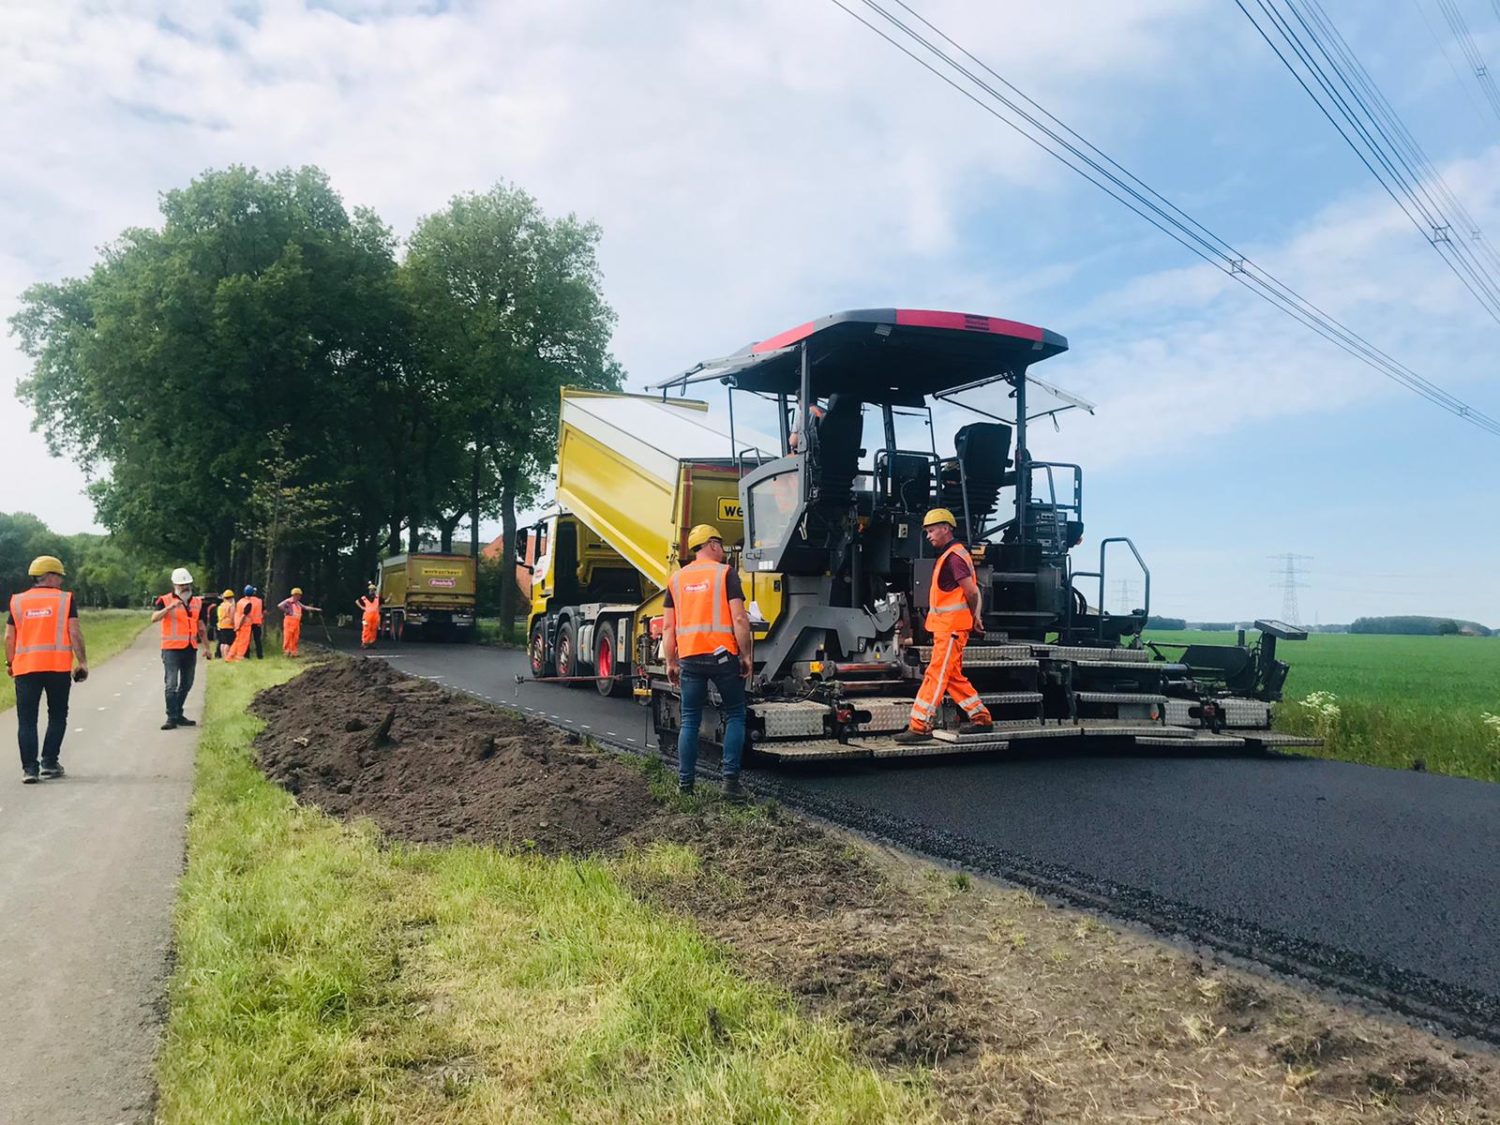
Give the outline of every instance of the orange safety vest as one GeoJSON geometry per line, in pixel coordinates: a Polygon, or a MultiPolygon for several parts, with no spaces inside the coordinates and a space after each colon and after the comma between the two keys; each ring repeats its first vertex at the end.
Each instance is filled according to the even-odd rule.
{"type": "Polygon", "coordinates": [[[185,605],[174,595],[164,595],[161,601],[164,606],[170,606],[167,613],[160,621],[161,631],[160,649],[177,650],[198,646],[199,621],[202,607],[202,597],[192,596],[185,605]]]}
{"type": "Polygon", "coordinates": [[[39,586],[12,596],[10,600],[10,612],[15,623],[16,643],[12,672],[17,676],[40,672],[70,672],[74,663],[68,626],[72,593],[59,589],[39,586]]]}
{"type": "Polygon", "coordinates": [[[381,605],[380,597],[377,595],[373,597],[363,597],[359,599],[358,603],[362,610],[363,616],[378,615],[381,605]]]}
{"type": "Polygon", "coordinates": [[[264,600],[254,594],[243,599],[249,604],[249,620],[252,625],[263,625],[264,619],[264,600]]]}
{"type": "Polygon", "coordinates": [[[956,553],[974,570],[972,559],[966,548],[956,540],[947,547],[939,557],[933,569],[930,584],[929,602],[930,608],[923,625],[929,632],[940,631],[971,631],[974,627],[974,621],[961,585],[947,591],[940,589],[939,576],[949,555],[956,553]]]}
{"type": "Polygon", "coordinates": [[[712,654],[722,649],[737,655],[739,650],[734,632],[727,591],[727,579],[730,569],[727,564],[704,561],[692,563],[673,574],[670,581],[675,617],[675,629],[680,657],[712,654]]]}

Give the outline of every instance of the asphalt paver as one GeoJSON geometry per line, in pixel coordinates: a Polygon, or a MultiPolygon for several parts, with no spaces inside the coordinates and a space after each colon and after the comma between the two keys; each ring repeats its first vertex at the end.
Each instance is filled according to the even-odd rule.
{"type": "MultiPolygon", "coordinates": [[[[1500,1028],[1500,784],[1284,755],[1189,757],[1163,752],[1104,756],[1063,754],[751,772],[752,779],[841,822],[954,861],[1080,892],[1078,899],[1296,971],[1306,965],[1324,983],[1369,985],[1355,990],[1374,997],[1425,996],[1433,1009],[1467,1014],[1483,1035],[1500,1028]]],[[[514,682],[529,669],[521,651],[415,642],[382,644],[375,653],[403,671],[534,714],[629,749],[655,749],[645,708],[583,688],[514,682]]]]}
{"type": "MultiPolygon", "coordinates": [[[[22,786],[13,708],[0,718],[0,896],[0,1008],[5,1024],[6,1049],[0,1053],[0,1121],[10,1125],[93,1125],[150,1120],[153,1094],[152,1065],[160,1029],[171,944],[172,909],[184,858],[184,838],[196,740],[194,729],[159,730],[164,712],[158,642],[149,627],[129,649],[93,669],[88,680],[72,687],[69,728],[60,758],[67,777],[22,786]]],[[[199,716],[204,692],[200,679],[186,705],[189,716],[199,716]]]]}

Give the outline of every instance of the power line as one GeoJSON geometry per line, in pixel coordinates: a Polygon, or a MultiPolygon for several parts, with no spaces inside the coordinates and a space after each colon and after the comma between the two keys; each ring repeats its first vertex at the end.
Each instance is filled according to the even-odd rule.
{"type": "Polygon", "coordinates": [[[1471,218],[1458,230],[1412,161],[1425,162],[1412,139],[1315,0],[1306,0],[1301,6],[1290,0],[1236,0],[1237,6],[1371,174],[1487,312],[1500,323],[1500,281],[1471,245],[1477,233],[1471,218]],[[1246,5],[1253,4],[1264,20],[1246,5]]]}
{"type": "Polygon", "coordinates": [[[1277,575],[1283,595],[1282,620],[1289,624],[1298,625],[1300,616],[1297,591],[1308,587],[1300,578],[1305,571],[1299,571],[1299,563],[1312,560],[1312,556],[1290,553],[1268,556],[1283,565],[1277,575]]]}
{"type": "Polygon", "coordinates": [[[1500,118],[1500,92],[1460,12],[1452,0],[1435,0],[1477,80],[1486,101],[1497,118],[1500,118]]]}
{"type": "Polygon", "coordinates": [[[883,19],[900,35],[932,56],[945,71],[840,0],[829,1],[1002,123],[1035,144],[1204,261],[1362,362],[1441,408],[1491,434],[1500,436],[1500,423],[1393,358],[1258,266],[1246,255],[1209,230],[1042,107],[901,0],[893,2],[994,80],[997,87],[875,0],[857,0],[883,19]]]}

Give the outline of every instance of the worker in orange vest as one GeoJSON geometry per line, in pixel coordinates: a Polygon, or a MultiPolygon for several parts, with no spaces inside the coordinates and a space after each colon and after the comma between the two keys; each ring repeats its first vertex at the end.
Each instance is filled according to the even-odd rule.
{"type": "Polygon", "coordinates": [[[227,662],[239,662],[246,658],[252,640],[253,630],[252,604],[249,597],[254,587],[247,586],[243,595],[236,602],[234,616],[235,635],[226,658],[227,662]]]}
{"type": "Polygon", "coordinates": [[[283,614],[282,631],[282,651],[285,656],[294,657],[298,655],[302,615],[304,611],[322,612],[318,607],[303,604],[301,600],[303,592],[300,587],[293,587],[288,598],[279,603],[278,607],[283,614]]]}
{"type": "Polygon", "coordinates": [[[243,592],[243,600],[248,601],[248,609],[250,628],[257,659],[263,659],[263,644],[264,602],[255,587],[247,585],[243,592]]]}
{"type": "Polygon", "coordinates": [[[983,629],[981,599],[972,558],[964,545],[956,537],[956,519],[948,509],[931,509],[924,518],[924,529],[929,543],[938,554],[929,589],[929,610],[923,624],[932,637],[933,653],[913,706],[908,729],[895,736],[895,742],[906,744],[930,741],[938,708],[946,692],[964,712],[968,721],[959,728],[960,733],[976,733],[993,727],[992,717],[962,669],[962,656],[971,631],[983,629]]]}
{"type": "Polygon", "coordinates": [[[65,773],[58,757],[66,730],[71,682],[87,679],[88,671],[86,652],[73,595],[61,588],[66,569],[55,556],[39,556],[31,562],[28,573],[36,582],[30,589],[11,596],[4,643],[7,673],[14,682],[23,783],[32,784],[43,778],[61,778],[65,773]],[[42,695],[46,695],[49,724],[38,757],[38,722],[42,695]]]}
{"type": "Polygon", "coordinates": [[[361,647],[367,649],[374,646],[379,630],[381,601],[375,583],[369,583],[366,596],[357,600],[356,604],[361,612],[361,647]]]}
{"type": "Polygon", "coordinates": [[[217,609],[215,634],[218,650],[218,654],[221,659],[226,659],[233,644],[235,633],[235,614],[236,600],[232,589],[224,589],[217,609]]]}
{"type": "Polygon", "coordinates": [[[184,702],[194,682],[199,651],[207,645],[206,623],[202,617],[202,599],[192,593],[193,577],[186,568],[178,567],[171,573],[172,591],[158,598],[150,621],[160,624],[160,646],[164,672],[166,718],[161,730],[197,726],[196,722],[183,714],[184,702]]]}
{"type": "Polygon", "coordinates": [[[728,564],[720,530],[704,523],[691,529],[686,546],[695,553],[693,561],[671,576],[665,596],[663,648],[669,682],[680,685],[681,723],[678,742],[679,792],[691,793],[694,788],[700,724],[709,681],[714,683],[720,695],[719,711],[724,721],[722,772],[724,796],[734,801],[745,799],[740,777],[746,722],[746,681],[753,671],[752,638],[740,577],[728,564]]]}

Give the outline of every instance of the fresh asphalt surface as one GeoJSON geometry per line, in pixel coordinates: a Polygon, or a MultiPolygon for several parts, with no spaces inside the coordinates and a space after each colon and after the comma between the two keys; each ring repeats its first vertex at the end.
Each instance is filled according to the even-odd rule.
{"type": "MultiPolygon", "coordinates": [[[[1500,1032],[1500,785],[1280,755],[1186,757],[1175,754],[1057,755],[1036,756],[747,771],[753,789],[856,828],[1341,988],[1493,1040],[1500,1032]]],[[[646,707],[601,697],[591,688],[514,682],[529,667],[522,651],[440,644],[383,642],[375,653],[398,669],[521,710],[629,749],[656,749],[646,707]]]]}

